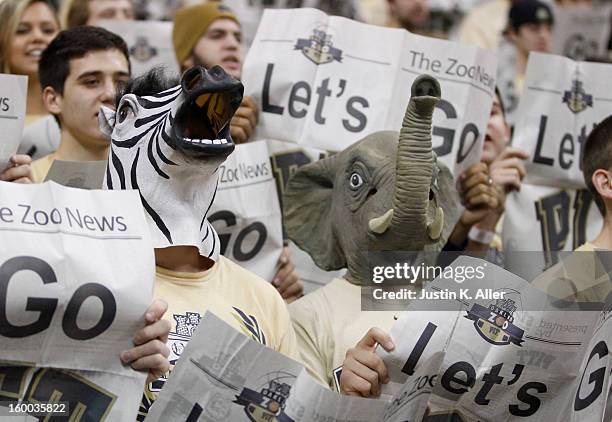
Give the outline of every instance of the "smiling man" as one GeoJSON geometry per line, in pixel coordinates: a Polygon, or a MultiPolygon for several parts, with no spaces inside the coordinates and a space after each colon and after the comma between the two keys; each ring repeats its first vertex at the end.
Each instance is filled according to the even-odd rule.
{"type": "Polygon", "coordinates": [[[126,83],[130,75],[129,57],[126,45],[121,38],[101,28],[89,27],[78,27],[59,34],[45,51],[41,59],[39,69],[40,80],[43,91],[43,99],[47,110],[57,118],[61,128],[61,141],[57,151],[32,163],[34,182],[42,182],[55,159],[75,161],[94,161],[107,159],[108,155],[109,142],[100,131],[98,125],[98,114],[102,104],[113,108],[118,85],[126,83]]]}

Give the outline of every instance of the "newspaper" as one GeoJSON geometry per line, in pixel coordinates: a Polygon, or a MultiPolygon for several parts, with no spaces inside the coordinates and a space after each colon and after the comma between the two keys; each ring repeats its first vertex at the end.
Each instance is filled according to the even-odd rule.
{"type": "Polygon", "coordinates": [[[266,143],[261,141],[237,145],[234,151],[220,167],[218,172],[219,182],[217,194],[207,218],[217,231],[221,244],[221,254],[268,281],[272,280],[277,270],[277,263],[283,247],[282,220],[277,191],[266,143]]]}
{"type": "Polygon", "coordinates": [[[172,42],[172,22],[154,21],[136,21],[104,20],[98,25],[114,33],[121,35],[127,44],[130,57],[132,76],[135,77],[142,75],[154,67],[163,67],[168,74],[173,74],[179,77],[179,66],[176,59],[172,42]]]}
{"type": "Polygon", "coordinates": [[[425,291],[439,293],[466,289],[467,295],[455,300],[456,311],[446,301],[445,305],[426,304],[428,311],[420,310],[424,302],[410,304],[409,311],[402,314],[390,332],[396,346],[391,353],[378,350],[388,368],[391,382],[383,387],[383,394],[397,394],[412,383],[413,389],[402,397],[402,406],[416,408],[422,413],[426,394],[428,414],[460,416],[463,421],[535,420],[574,421],[601,421],[605,410],[608,381],[612,363],[607,352],[612,334],[612,325],[608,324],[609,312],[596,311],[578,311],[574,306],[563,310],[553,305],[554,300],[512,273],[479,259],[463,256],[451,264],[451,268],[482,268],[485,276],[481,281],[475,278],[464,280],[458,289],[455,280],[436,279],[425,291]],[[435,364],[442,354],[438,370],[435,364]]]}
{"type": "Polygon", "coordinates": [[[418,75],[427,74],[437,77],[441,85],[442,99],[436,108],[433,119],[433,145],[438,157],[457,175],[470,165],[479,161],[495,86],[496,58],[492,52],[475,47],[412,34],[402,29],[368,25],[337,16],[329,16],[318,9],[265,10],[244,66],[242,79],[245,86],[245,94],[253,96],[259,104],[260,116],[255,135],[257,139],[286,141],[304,147],[328,151],[340,151],[371,133],[382,130],[399,131],[410,96],[411,84],[418,75]]]}
{"type": "MultiPolygon", "coordinates": [[[[450,266],[456,271],[461,267],[484,268],[485,281],[469,279],[462,282],[461,288],[470,290],[476,299],[447,300],[443,310],[415,308],[402,313],[390,333],[397,347],[389,354],[377,348],[389,371],[390,382],[383,386],[383,394],[377,399],[341,396],[314,381],[300,364],[244,336],[209,312],[204,316],[167,383],[149,412],[148,421],[187,420],[276,421],[420,421],[425,416],[461,416],[461,421],[539,420],[600,422],[606,410],[612,364],[608,351],[612,335],[611,310],[578,311],[571,304],[566,310],[553,306],[550,297],[528,285],[526,281],[486,261],[469,257],[461,257],[450,266]],[[503,293],[504,300],[489,299],[503,293]],[[484,290],[484,298],[473,292],[484,290]]],[[[443,291],[456,281],[439,277],[428,287],[428,291],[443,291]]]]}
{"type": "Polygon", "coordinates": [[[0,172],[4,171],[7,167],[9,163],[9,159],[17,150],[22,138],[26,111],[27,93],[27,77],[18,75],[0,74],[0,172]]]}
{"type": "Polygon", "coordinates": [[[554,12],[555,24],[553,28],[552,53],[563,55],[575,60],[585,61],[583,60],[596,61],[605,60],[608,51],[611,32],[612,10],[612,4],[599,4],[585,7],[584,5],[570,5],[556,6],[554,12]]]}
{"type": "Polygon", "coordinates": [[[533,53],[529,57],[526,76],[524,97],[519,106],[513,146],[526,150],[530,154],[525,164],[527,172],[520,192],[514,192],[507,197],[502,235],[505,251],[526,250],[543,251],[551,256],[545,266],[555,261],[554,256],[557,251],[573,250],[596,236],[601,227],[601,216],[590,193],[586,189],[581,163],[582,151],[585,140],[595,125],[612,113],[612,98],[605,82],[612,76],[612,65],[597,63],[576,62],[561,56],[533,53]]]}
{"type": "Polygon", "coordinates": [[[181,356],[172,374],[149,412],[145,421],[160,421],[189,420],[212,421],[229,420],[233,422],[246,421],[276,421],[291,422],[320,420],[329,421],[365,421],[380,420],[386,407],[386,401],[351,397],[342,397],[319,384],[310,377],[302,365],[248,338],[234,329],[210,312],[206,312],[196,331],[181,356]]]}
{"type": "Polygon", "coordinates": [[[589,240],[596,238],[601,229],[603,220],[602,216],[589,191],[585,189],[564,189],[546,186],[531,185],[523,183],[520,192],[513,192],[507,196],[502,229],[503,250],[507,252],[522,251],[541,251],[545,253],[538,255],[543,259],[540,271],[555,263],[560,251],[572,251],[579,247],[589,240]]]}
{"type": "Polygon", "coordinates": [[[0,379],[12,380],[2,383],[3,396],[12,399],[0,401],[0,408],[18,402],[48,402],[60,398],[69,403],[70,417],[83,412],[83,418],[89,420],[135,420],[145,381],[145,374],[124,366],[119,359],[120,352],[133,347],[132,337],[144,324],[144,313],[153,299],[154,262],[149,232],[137,191],[90,191],[64,187],[51,182],[29,185],[0,182],[0,286],[0,363],[0,379]]]}
{"type": "Polygon", "coordinates": [[[198,420],[211,421],[229,420],[234,421],[249,420],[245,412],[259,418],[270,413],[277,415],[281,420],[289,393],[297,378],[303,370],[303,366],[244,336],[211,313],[207,312],[184,350],[170,377],[149,412],[146,421],[198,420]]]}
{"type": "MultiPolygon", "coordinates": [[[[385,389],[393,395],[388,399],[369,400],[338,396],[312,381],[298,364],[242,336],[211,314],[205,316],[177,366],[183,371],[173,374],[150,413],[151,420],[186,419],[200,417],[204,420],[219,418],[231,420],[339,421],[384,420],[394,421],[419,420],[426,414],[457,413],[471,420],[520,420],[532,416],[542,420],[600,420],[605,410],[609,367],[607,346],[611,333],[609,312],[560,311],[553,308],[541,311],[550,301],[545,295],[529,287],[525,281],[495,266],[473,258],[464,257],[453,264],[453,268],[487,266],[486,279],[495,292],[508,291],[514,299],[491,307],[481,300],[457,302],[457,311],[434,312],[410,311],[402,315],[391,333],[396,343],[396,350],[390,354],[382,353],[390,372],[391,382],[385,389]],[[492,309],[498,313],[491,323],[489,314],[492,309]],[[572,409],[566,408],[569,401],[579,403],[572,409]],[[198,388],[190,388],[197,383],[207,383],[198,388]],[[219,339],[211,346],[210,338],[219,339]],[[221,389],[211,396],[213,388],[221,389]],[[594,382],[596,389],[588,389],[594,382]],[[194,365],[201,370],[195,373],[194,365]]],[[[466,281],[461,288],[473,289],[478,286],[466,281]]],[[[441,290],[446,286],[438,281],[434,286],[441,290]]]]}
{"type": "Polygon", "coordinates": [[[525,79],[525,87],[523,96],[519,105],[517,122],[512,145],[527,150],[530,155],[526,165],[527,174],[523,182],[531,184],[553,186],[566,189],[570,188],[579,189],[585,187],[584,180],[580,165],[581,153],[584,142],[594,126],[612,113],[612,96],[609,92],[607,81],[612,77],[612,64],[577,62],[564,57],[533,52],[529,57],[525,79]]]}

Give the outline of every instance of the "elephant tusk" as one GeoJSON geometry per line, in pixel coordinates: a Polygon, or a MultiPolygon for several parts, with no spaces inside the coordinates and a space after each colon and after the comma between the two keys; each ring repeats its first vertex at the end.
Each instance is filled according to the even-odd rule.
{"type": "Polygon", "coordinates": [[[433,222],[428,225],[427,229],[430,239],[435,240],[439,239],[441,235],[443,229],[444,223],[444,213],[442,208],[438,206],[433,222]]]}
{"type": "Polygon", "coordinates": [[[381,216],[373,218],[369,221],[369,229],[373,232],[377,234],[382,234],[386,232],[391,222],[394,212],[393,208],[391,208],[381,216]]]}

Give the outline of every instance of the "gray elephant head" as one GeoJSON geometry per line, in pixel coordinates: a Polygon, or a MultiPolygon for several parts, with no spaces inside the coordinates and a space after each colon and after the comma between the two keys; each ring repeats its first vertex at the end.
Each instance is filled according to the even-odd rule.
{"type": "Polygon", "coordinates": [[[459,201],[450,170],[437,161],[432,149],[431,124],[434,107],[441,96],[439,83],[431,76],[420,76],[412,85],[411,96],[400,132],[388,131],[373,133],[342,151],[330,157],[301,167],[288,182],[283,200],[285,225],[288,236],[301,248],[307,252],[318,266],[326,270],[348,269],[346,278],[353,283],[362,284],[368,271],[368,251],[396,250],[411,251],[440,251],[459,217],[459,201]]]}

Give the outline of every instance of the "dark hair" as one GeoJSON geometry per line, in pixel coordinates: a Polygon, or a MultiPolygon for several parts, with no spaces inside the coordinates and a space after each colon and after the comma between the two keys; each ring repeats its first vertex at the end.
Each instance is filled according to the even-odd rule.
{"type": "Polygon", "coordinates": [[[129,81],[125,87],[117,92],[116,102],[115,106],[117,108],[122,97],[127,94],[134,94],[138,96],[145,96],[155,94],[169,89],[180,84],[180,80],[176,75],[167,76],[165,69],[161,67],[155,67],[142,75],[129,81]]]}
{"type": "Polygon", "coordinates": [[[70,70],[70,61],[81,58],[90,52],[111,50],[115,49],[121,52],[128,62],[128,68],[131,73],[128,49],[124,39],[102,28],[89,26],[83,26],[62,31],[57,35],[44,51],[39,62],[39,78],[42,89],[49,86],[59,93],[63,93],[64,85],[70,70]]]}
{"type": "Polygon", "coordinates": [[[593,129],[586,140],[583,149],[583,155],[581,159],[582,170],[585,182],[588,188],[591,192],[598,207],[603,216],[605,214],[605,205],[603,201],[592,182],[592,177],[595,171],[599,169],[603,169],[608,170],[612,169],[612,116],[608,116],[593,129]]]}

